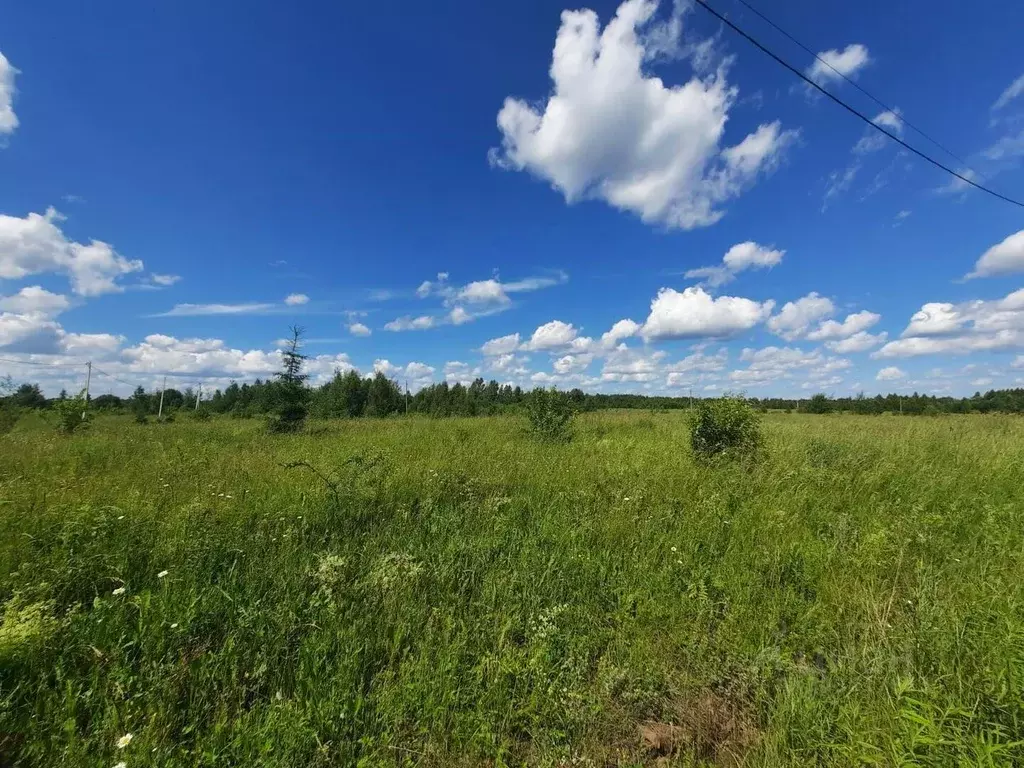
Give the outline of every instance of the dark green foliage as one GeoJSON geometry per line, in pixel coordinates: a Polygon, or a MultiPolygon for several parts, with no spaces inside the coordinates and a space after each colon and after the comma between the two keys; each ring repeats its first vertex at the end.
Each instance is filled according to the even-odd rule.
{"type": "Polygon", "coordinates": [[[401,393],[396,384],[387,378],[383,373],[378,371],[370,381],[367,395],[365,415],[372,417],[384,417],[398,412],[401,406],[401,393]]]}
{"type": "Polygon", "coordinates": [[[10,432],[18,421],[19,415],[19,409],[11,403],[5,400],[0,400],[0,437],[10,432]]]}
{"type": "Polygon", "coordinates": [[[57,401],[54,405],[53,409],[56,416],[57,430],[63,434],[70,435],[87,424],[91,417],[86,411],[85,390],[75,397],[57,401]]]}
{"type": "Polygon", "coordinates": [[[832,411],[832,404],[829,398],[824,393],[817,393],[811,397],[809,401],[803,407],[804,412],[815,414],[824,414],[832,411]]]}
{"type": "Polygon", "coordinates": [[[572,438],[571,428],[576,412],[568,395],[552,387],[551,389],[538,388],[529,394],[525,401],[525,411],[529,426],[530,433],[543,440],[555,442],[566,442],[572,438]]]}
{"type": "Polygon", "coordinates": [[[97,410],[109,411],[113,411],[121,409],[125,402],[118,396],[111,394],[103,394],[90,400],[90,405],[97,410]]]}
{"type": "Polygon", "coordinates": [[[42,409],[47,407],[47,399],[43,394],[38,384],[34,384],[24,383],[10,396],[11,403],[20,408],[31,409],[42,409]]]}
{"type": "Polygon", "coordinates": [[[210,421],[212,419],[212,415],[208,409],[204,406],[193,410],[190,413],[190,417],[195,421],[203,423],[210,421]]]}
{"type": "Polygon", "coordinates": [[[718,399],[698,401],[690,418],[691,444],[694,454],[702,459],[722,456],[748,458],[756,456],[762,445],[760,416],[748,402],[739,397],[726,396],[718,399]]]}
{"type": "Polygon", "coordinates": [[[292,433],[300,431],[304,425],[308,414],[308,391],[305,386],[306,375],[301,372],[306,356],[300,352],[302,329],[293,326],[291,339],[282,355],[283,361],[282,371],[278,375],[275,389],[276,403],[273,414],[268,422],[268,430],[274,433],[292,433]]]}

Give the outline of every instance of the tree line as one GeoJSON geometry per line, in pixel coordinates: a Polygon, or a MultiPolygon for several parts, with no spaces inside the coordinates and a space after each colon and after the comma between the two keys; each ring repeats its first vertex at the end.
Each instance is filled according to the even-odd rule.
{"type": "MultiPolygon", "coordinates": [[[[283,400],[303,400],[311,417],[328,418],[384,417],[404,413],[423,414],[438,417],[492,415],[519,409],[532,393],[519,387],[478,378],[469,384],[441,382],[430,385],[413,394],[405,391],[381,372],[365,378],[356,371],[337,372],[327,383],[314,387],[280,378],[230,385],[199,401],[199,408],[209,413],[246,417],[259,417],[279,412],[283,400]]],[[[962,398],[932,396],[918,393],[831,398],[821,393],[805,399],[779,398],[748,398],[749,404],[761,410],[813,413],[845,412],[863,414],[902,413],[906,415],[930,415],[944,413],[1024,413],[1024,388],[987,391],[962,398]]],[[[652,410],[687,409],[696,398],[626,394],[589,394],[577,388],[562,393],[574,410],[581,412],[609,409],[641,409],[652,410]]],[[[162,393],[138,387],[130,397],[122,398],[109,393],[89,398],[89,408],[98,411],[130,413],[140,416],[157,414],[162,393]]],[[[46,409],[69,397],[63,390],[57,398],[47,398],[38,384],[26,383],[16,387],[8,385],[8,393],[0,402],[26,409],[46,409]]],[[[194,409],[198,398],[195,388],[163,390],[163,413],[194,409]]]]}

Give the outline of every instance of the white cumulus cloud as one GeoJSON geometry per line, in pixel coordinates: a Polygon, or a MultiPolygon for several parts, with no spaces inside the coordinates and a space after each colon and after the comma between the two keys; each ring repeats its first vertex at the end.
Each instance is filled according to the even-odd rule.
{"type": "Polygon", "coordinates": [[[813,331],[807,334],[807,339],[813,341],[839,340],[849,338],[864,331],[873,326],[881,319],[880,315],[865,310],[847,315],[843,322],[832,320],[825,320],[813,331]]]}
{"type": "Polygon", "coordinates": [[[977,261],[973,271],[965,277],[969,278],[984,277],[1007,274],[1024,271],[1024,229],[1008,236],[1004,240],[988,249],[977,261]]]}
{"type": "Polygon", "coordinates": [[[537,351],[560,349],[569,345],[579,336],[578,331],[572,324],[557,320],[553,320],[538,327],[529,340],[522,345],[523,350],[537,351]]]}
{"type": "Polygon", "coordinates": [[[0,134],[12,134],[19,125],[19,121],[13,109],[13,102],[16,91],[15,86],[15,76],[19,73],[4,55],[0,52],[0,134]]]}
{"type": "Polygon", "coordinates": [[[517,333],[512,334],[490,340],[484,343],[481,348],[482,353],[487,356],[497,356],[514,353],[519,349],[520,343],[520,335],[517,333]]]}
{"type": "Polygon", "coordinates": [[[956,304],[945,302],[929,302],[913,315],[901,338],[886,344],[871,356],[878,358],[893,358],[935,354],[964,354],[976,351],[1016,349],[1024,348],[1024,289],[1019,289],[1003,298],[994,300],[977,300],[956,304]]]}
{"type": "Polygon", "coordinates": [[[724,255],[722,265],[698,268],[687,271],[685,277],[691,279],[702,278],[712,287],[724,284],[733,280],[736,274],[744,270],[752,268],[769,268],[781,263],[785,251],[764,246],[752,241],[746,241],[732,246],[724,255]]]}
{"type": "Polygon", "coordinates": [[[654,54],[666,49],[665,26],[651,23],[658,5],[655,0],[626,0],[603,30],[593,10],[563,11],[549,71],[554,89],[544,106],[508,97],[496,118],[502,137],[502,148],[491,151],[492,162],[506,169],[525,170],[551,183],[570,203],[587,198],[598,198],[617,208],[635,213],[647,222],[687,229],[713,224],[724,215],[721,205],[741,193],[761,173],[774,169],[784,148],[797,136],[795,131],[783,131],[777,121],[763,124],[735,145],[722,148],[725,126],[738,91],[727,83],[724,68],[703,79],[695,76],[683,85],[670,86],[644,69],[654,54]]]}
{"type": "Polygon", "coordinates": [[[355,336],[361,336],[363,337],[371,335],[372,332],[370,328],[361,322],[353,322],[348,325],[349,333],[355,336]]]}
{"type": "Polygon", "coordinates": [[[892,366],[891,366],[880,369],[876,376],[876,380],[881,381],[892,381],[901,379],[906,377],[906,373],[898,367],[892,366]]]}
{"type": "Polygon", "coordinates": [[[767,319],[775,305],[773,301],[759,302],[744,298],[729,296],[713,297],[698,286],[691,286],[680,293],[670,288],[662,288],[651,304],[650,313],[640,332],[646,340],[709,337],[726,337],[751,328],[767,319]]]}
{"type": "Polygon", "coordinates": [[[70,307],[70,302],[65,296],[47,291],[39,286],[26,286],[14,295],[0,298],[0,310],[24,314],[36,313],[46,316],[53,316],[62,312],[70,307]]]}
{"type": "Polygon", "coordinates": [[[116,282],[118,277],[143,270],[143,262],[136,260],[129,260],[119,254],[107,243],[95,240],[85,244],[68,240],[58,225],[64,218],[51,206],[44,214],[30,213],[23,218],[0,214],[0,278],[16,279],[35,274],[54,273],[67,275],[70,280],[73,292],[83,296],[92,296],[122,291],[123,287],[116,282]]]}
{"type": "Polygon", "coordinates": [[[770,318],[767,323],[768,329],[774,333],[789,341],[804,337],[815,323],[833,314],[835,310],[832,300],[813,292],[795,301],[787,302],[778,313],[770,318]]]}
{"type": "Polygon", "coordinates": [[[307,304],[309,302],[309,298],[307,295],[299,293],[291,293],[284,300],[284,304],[288,306],[299,306],[307,304]]]}

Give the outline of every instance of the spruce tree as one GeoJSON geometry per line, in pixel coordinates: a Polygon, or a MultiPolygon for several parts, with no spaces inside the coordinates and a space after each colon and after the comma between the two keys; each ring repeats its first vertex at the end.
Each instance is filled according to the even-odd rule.
{"type": "Polygon", "coordinates": [[[308,393],[305,386],[306,375],[301,372],[306,356],[300,352],[303,328],[292,326],[292,336],[282,354],[283,365],[280,373],[276,374],[277,382],[277,401],[274,413],[268,424],[270,431],[280,433],[290,433],[299,431],[303,426],[308,414],[308,393]]]}

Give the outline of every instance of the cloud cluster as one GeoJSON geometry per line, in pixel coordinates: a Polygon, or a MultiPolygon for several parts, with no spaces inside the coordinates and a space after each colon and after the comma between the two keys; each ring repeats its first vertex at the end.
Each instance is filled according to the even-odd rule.
{"type": "Polygon", "coordinates": [[[720,206],[741,193],[759,174],[773,170],[797,132],[782,130],[778,121],[763,124],[736,144],[722,148],[725,126],[738,91],[726,82],[725,66],[705,78],[694,77],[682,85],[670,86],[646,71],[645,64],[672,47],[682,30],[680,18],[674,26],[653,23],[658,4],[655,0],[626,0],[603,30],[592,10],[563,11],[549,70],[554,90],[543,106],[508,97],[496,118],[502,137],[502,147],[491,151],[491,162],[503,168],[526,171],[552,184],[569,203],[588,198],[599,199],[616,208],[635,213],[646,222],[686,229],[711,225],[725,214],[720,206]]]}
{"type": "Polygon", "coordinates": [[[85,244],[69,240],[58,225],[63,219],[62,215],[51,206],[44,214],[30,213],[23,218],[0,214],[0,279],[17,279],[32,275],[48,273],[64,274],[69,278],[73,293],[89,297],[125,290],[116,279],[144,268],[140,260],[129,260],[119,254],[107,243],[95,240],[85,244]]]}
{"type": "Polygon", "coordinates": [[[436,368],[421,362],[411,362],[404,366],[392,364],[388,359],[376,359],[373,364],[373,372],[381,373],[388,378],[394,380],[403,389],[407,386],[412,391],[416,391],[432,383],[436,368]]]}
{"type": "Polygon", "coordinates": [[[900,339],[888,343],[872,355],[877,358],[896,358],[935,354],[964,354],[975,351],[1024,348],[1024,289],[1019,289],[1003,298],[989,301],[977,300],[958,304],[938,302],[926,303],[911,319],[900,339]]]}
{"type": "Polygon", "coordinates": [[[874,335],[866,331],[880,321],[881,315],[868,311],[864,311],[848,314],[842,322],[830,319],[836,310],[834,303],[828,298],[813,292],[803,297],[786,303],[779,312],[768,320],[767,326],[770,331],[790,342],[802,339],[810,341],[824,341],[831,351],[842,354],[865,351],[887,340],[886,332],[874,335]]]}
{"type": "Polygon", "coordinates": [[[558,271],[548,275],[534,276],[511,282],[503,282],[497,277],[471,282],[462,286],[451,285],[448,272],[439,272],[435,281],[423,281],[415,292],[419,298],[437,297],[442,299],[445,311],[439,314],[405,315],[386,323],[384,329],[391,331],[425,330],[447,325],[461,325],[483,317],[510,309],[513,303],[510,294],[534,291],[562,284],[568,281],[568,274],[558,271]]]}

